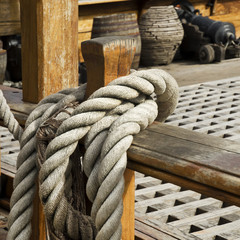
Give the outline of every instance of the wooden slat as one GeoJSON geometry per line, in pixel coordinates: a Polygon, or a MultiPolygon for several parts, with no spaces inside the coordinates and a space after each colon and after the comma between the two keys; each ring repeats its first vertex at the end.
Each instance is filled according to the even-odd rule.
{"type": "Polygon", "coordinates": [[[100,4],[105,3],[121,2],[125,2],[134,1],[132,0],[78,0],[78,4],[79,6],[84,5],[100,4]]]}
{"type": "Polygon", "coordinates": [[[79,6],[79,16],[82,17],[93,17],[97,16],[113,14],[127,12],[137,12],[138,10],[138,6],[137,1],[126,1],[122,2],[109,2],[104,4],[90,5],[83,5],[79,6]]]}
{"type": "Polygon", "coordinates": [[[188,131],[189,139],[181,139],[181,135],[186,136],[187,130],[182,131],[183,129],[179,128],[177,133],[179,137],[174,137],[167,133],[161,133],[161,129],[164,131],[165,124],[155,123],[144,131],[136,136],[132,145],[128,152],[130,159],[134,161],[159,170],[164,171],[204,184],[232,193],[239,195],[240,185],[239,171],[240,167],[239,155],[239,149],[234,149],[234,143],[232,147],[226,146],[216,147],[218,146],[211,146],[210,136],[208,136],[203,144],[195,142],[190,140],[191,138],[192,131],[188,131]],[[231,152],[229,148],[233,149],[231,152]]]}
{"type": "Polygon", "coordinates": [[[210,196],[235,205],[240,206],[239,196],[216,188],[214,188],[210,186],[192,181],[189,179],[184,178],[168,172],[160,170],[159,167],[157,168],[149,166],[152,165],[147,162],[149,159],[147,158],[149,155],[148,153],[145,158],[143,153],[136,154],[136,151],[133,155],[132,151],[131,146],[128,152],[128,168],[139,172],[159,179],[176,184],[179,186],[196,191],[203,194],[207,196],[210,196]],[[146,160],[145,164],[140,163],[139,159],[144,159],[146,160]]]}
{"type": "Polygon", "coordinates": [[[145,238],[140,238],[142,237],[139,233],[143,234],[147,237],[152,237],[152,239],[163,240],[172,240],[176,239],[181,240],[185,239],[190,240],[199,240],[201,239],[197,237],[192,235],[187,234],[187,235],[180,231],[175,228],[173,229],[171,226],[161,225],[161,227],[152,220],[142,219],[141,217],[137,216],[135,218],[136,225],[135,226],[135,232],[137,239],[141,240],[145,240],[145,238]]]}
{"type": "MultiPolygon", "coordinates": [[[[181,229],[181,227],[185,227],[188,223],[190,225],[193,224],[201,223],[199,222],[204,220],[214,218],[218,218],[223,215],[225,214],[226,215],[231,214],[237,211],[239,212],[239,207],[233,206],[229,206],[231,207],[222,208],[211,212],[203,213],[202,214],[193,216],[188,218],[182,219],[172,222],[171,223],[172,226],[176,226],[181,229]]],[[[209,202],[209,199],[204,199],[205,201],[208,200],[209,202]]],[[[208,203],[211,204],[211,202],[208,203]]],[[[198,206],[201,207],[201,206],[202,205],[198,206]]]]}
{"type": "Polygon", "coordinates": [[[149,224],[146,224],[142,219],[138,218],[136,219],[135,220],[135,240],[155,240],[159,239],[170,240],[174,240],[179,239],[179,238],[171,236],[165,233],[159,229],[157,229],[149,224]]]}
{"type": "Polygon", "coordinates": [[[6,36],[11,35],[20,34],[21,32],[20,22],[0,22],[0,36],[6,36]]]}
{"type": "Polygon", "coordinates": [[[231,232],[231,231],[236,229],[239,225],[240,224],[240,220],[238,220],[233,222],[220,225],[200,231],[192,234],[202,239],[210,240],[211,239],[216,235],[218,235],[224,232],[231,232]]]}
{"type": "Polygon", "coordinates": [[[0,1],[0,36],[6,36],[11,35],[18,34],[21,32],[20,27],[20,10],[19,1],[17,0],[3,0],[5,1],[0,1]]]}
{"type": "MultiPolygon", "coordinates": [[[[211,205],[212,204],[217,203],[221,202],[220,201],[213,198],[205,198],[207,199],[202,199],[194,201],[184,204],[177,206],[176,206],[169,208],[159,210],[147,213],[146,216],[152,218],[150,217],[160,218],[167,215],[175,214],[179,212],[186,212],[186,214],[189,210],[211,205]]],[[[177,222],[175,220],[173,224],[177,222]]],[[[238,209],[240,208],[235,207],[238,209]]]]}

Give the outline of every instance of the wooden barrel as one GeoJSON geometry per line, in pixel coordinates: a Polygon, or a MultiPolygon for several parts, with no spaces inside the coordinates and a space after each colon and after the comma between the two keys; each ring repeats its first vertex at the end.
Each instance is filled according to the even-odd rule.
{"type": "Polygon", "coordinates": [[[139,26],[141,37],[142,42],[141,59],[141,64],[148,66],[156,65],[167,64],[171,63],[178,48],[182,41],[184,33],[182,25],[175,10],[173,6],[157,6],[151,7],[142,15],[140,19],[139,26]]]}
{"type": "Polygon", "coordinates": [[[2,49],[2,42],[0,39],[0,84],[2,84],[5,77],[6,68],[7,62],[7,54],[6,50],[2,49]]]}
{"type": "Polygon", "coordinates": [[[122,13],[120,14],[115,14],[104,16],[95,17],[93,20],[92,36],[91,38],[103,37],[108,36],[131,36],[136,38],[136,51],[131,68],[136,69],[138,68],[140,60],[141,48],[141,40],[137,19],[137,14],[135,13],[122,13]]]}

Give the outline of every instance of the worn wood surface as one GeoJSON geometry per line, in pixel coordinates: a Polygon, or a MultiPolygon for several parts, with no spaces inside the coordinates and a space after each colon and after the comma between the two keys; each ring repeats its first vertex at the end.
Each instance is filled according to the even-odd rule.
{"type": "Polygon", "coordinates": [[[88,85],[87,84],[86,96],[90,96],[90,94],[101,87],[106,85],[110,82],[118,77],[128,75],[130,72],[130,68],[134,55],[136,48],[136,44],[134,39],[130,37],[104,37],[90,40],[82,43],[82,51],[85,61],[87,69],[88,85]]]}
{"type": "Polygon", "coordinates": [[[121,2],[128,2],[133,0],[78,0],[78,4],[79,6],[84,5],[88,5],[97,4],[106,3],[121,2]]]}
{"type": "Polygon", "coordinates": [[[93,17],[108,15],[120,13],[137,13],[139,5],[138,1],[134,0],[115,0],[111,1],[107,0],[101,0],[99,1],[79,1],[79,6],[78,31],[79,61],[82,62],[84,61],[81,50],[81,43],[86,40],[90,40],[91,38],[92,27],[93,23],[93,17]]]}
{"type": "Polygon", "coordinates": [[[159,227],[152,225],[154,224],[149,223],[141,218],[136,217],[135,222],[135,240],[155,240],[159,239],[170,240],[175,240],[179,239],[179,238],[172,236],[166,233],[161,229],[159,227]]]}
{"type": "Polygon", "coordinates": [[[240,180],[239,170],[240,168],[240,153],[238,143],[219,138],[213,137],[179,128],[158,123],[155,123],[146,130],[136,136],[132,145],[128,152],[129,162],[129,168],[141,172],[145,172],[153,176],[182,185],[220,199],[230,201],[239,206],[240,204],[239,198],[240,180]]]}
{"type": "MultiPolygon", "coordinates": [[[[132,63],[136,48],[135,41],[130,37],[105,37],[101,38],[98,38],[84,42],[82,44],[82,51],[86,64],[87,69],[88,83],[85,98],[89,97],[92,93],[101,87],[105,86],[113,80],[118,77],[128,75],[130,72],[130,67],[132,63]]],[[[124,207],[122,219],[121,218],[122,226],[122,240],[134,240],[134,198],[135,200],[134,193],[135,185],[134,183],[135,179],[134,175],[134,171],[126,169],[124,174],[125,182],[125,188],[123,198],[123,203],[124,207]]]]}
{"type": "Polygon", "coordinates": [[[36,103],[44,97],[65,88],[72,87],[76,87],[78,84],[78,62],[77,41],[78,15],[77,0],[63,0],[59,1],[55,0],[47,1],[25,0],[21,0],[21,16],[22,38],[22,57],[24,60],[22,64],[23,86],[23,97],[24,101],[36,103]]]}
{"type": "Polygon", "coordinates": [[[20,29],[20,9],[19,0],[4,0],[0,1],[0,36],[5,36],[9,35],[20,34],[21,30],[20,29]]]}
{"type": "Polygon", "coordinates": [[[185,240],[196,239],[206,240],[219,239],[223,240],[238,239],[240,232],[238,225],[240,217],[240,208],[236,206],[227,203],[187,189],[155,178],[138,173],[136,173],[135,208],[135,213],[136,219],[140,218],[146,225],[152,225],[158,228],[162,231],[179,239],[185,240]]]}

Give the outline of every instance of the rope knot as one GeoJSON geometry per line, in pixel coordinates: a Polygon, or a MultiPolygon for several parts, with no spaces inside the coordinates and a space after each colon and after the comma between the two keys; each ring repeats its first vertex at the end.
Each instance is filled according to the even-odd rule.
{"type": "Polygon", "coordinates": [[[164,121],[175,109],[178,98],[178,87],[176,82],[167,72],[152,69],[144,71],[136,71],[127,76],[118,78],[105,87],[99,89],[95,92],[84,103],[85,85],[77,89],[65,90],[50,96],[41,101],[37,107],[30,115],[26,123],[26,128],[21,137],[21,150],[17,160],[18,170],[14,182],[14,190],[11,200],[11,208],[9,226],[8,240],[17,238],[26,240],[30,238],[31,228],[32,201],[34,195],[36,172],[36,160],[40,159],[39,163],[41,167],[39,172],[40,196],[44,207],[44,211],[50,227],[60,239],[63,235],[71,239],[96,239],[100,240],[113,239],[121,239],[121,226],[120,222],[123,209],[122,196],[124,189],[124,180],[123,176],[127,163],[127,156],[126,152],[131,145],[134,135],[147,127],[155,120],[164,121]],[[92,204],[90,216],[86,213],[85,206],[78,207],[79,203],[74,205],[72,200],[76,192],[77,177],[80,182],[85,182],[85,175],[87,176],[86,191],[84,186],[80,186],[84,191],[80,200],[84,202],[85,191],[92,204]],[[42,145],[37,143],[36,136],[43,135],[47,142],[42,145]],[[79,142],[83,140],[86,151],[83,157],[80,152],[79,142]],[[64,107],[74,101],[78,101],[78,105],[64,107]],[[26,178],[31,180],[26,184],[26,178]],[[20,204],[25,198],[24,205],[20,204]],[[82,163],[79,156],[83,158],[82,163]],[[36,149],[36,145],[41,148],[36,149]],[[46,138],[50,136],[50,140],[46,138]]]}

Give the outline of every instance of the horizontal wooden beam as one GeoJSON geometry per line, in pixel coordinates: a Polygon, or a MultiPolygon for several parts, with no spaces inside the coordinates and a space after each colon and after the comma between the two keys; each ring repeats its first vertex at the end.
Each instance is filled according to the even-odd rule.
{"type": "Polygon", "coordinates": [[[234,202],[234,204],[240,205],[240,155],[239,144],[232,141],[191,131],[181,128],[155,122],[155,123],[135,137],[132,145],[128,151],[128,158],[129,160],[128,167],[134,170],[171,182],[182,185],[183,186],[223,200],[234,202]]]}

